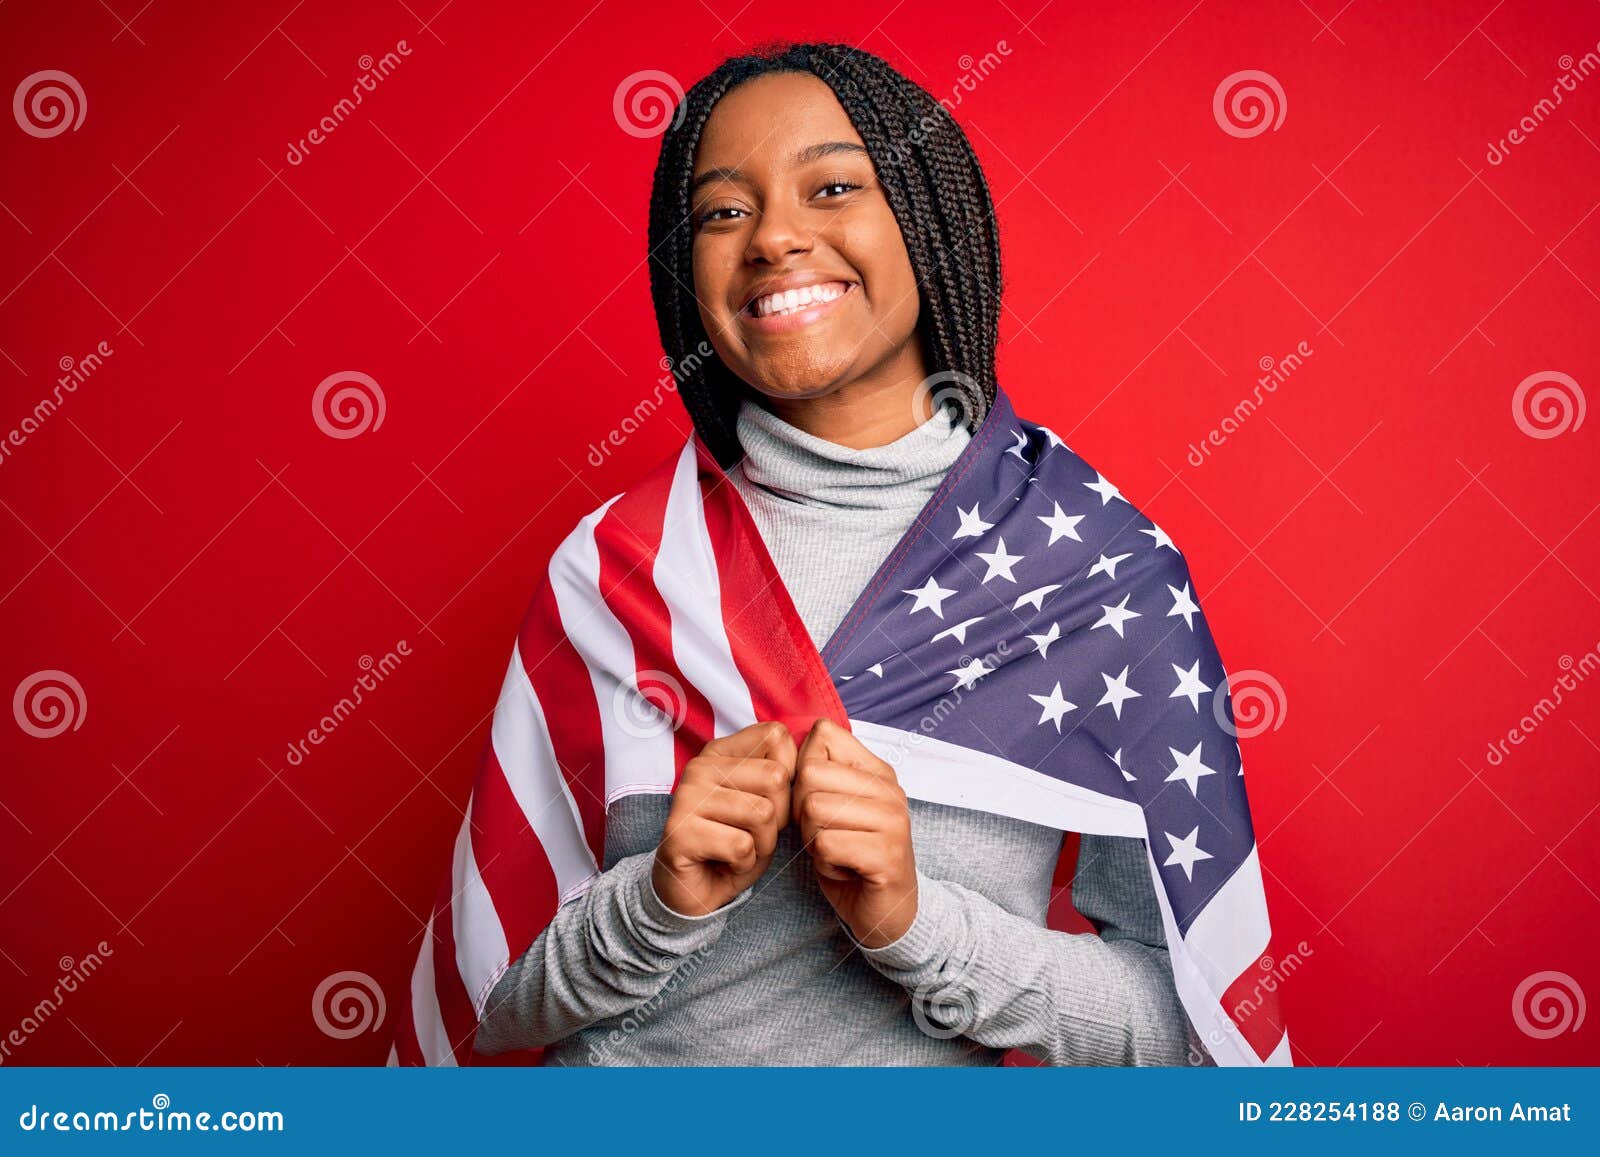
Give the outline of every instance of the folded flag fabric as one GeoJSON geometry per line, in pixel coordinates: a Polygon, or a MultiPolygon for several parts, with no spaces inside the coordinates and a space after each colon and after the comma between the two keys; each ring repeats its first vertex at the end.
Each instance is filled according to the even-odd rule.
{"type": "Polygon", "coordinates": [[[683,766],[709,741],[760,720],[780,719],[801,739],[819,716],[842,724],[893,766],[908,796],[1076,831],[1141,838],[1161,906],[1176,990],[1201,1040],[1219,1065],[1291,1064],[1273,985],[1263,986],[1270,930],[1228,680],[1184,559],[1170,538],[1048,428],[1019,418],[1003,388],[973,438],[820,652],[812,643],[737,491],[697,436],[633,487],[589,513],[555,551],[519,631],[470,797],[403,1005],[391,1064],[471,1064],[473,1039],[492,987],[564,904],[583,894],[601,870],[606,808],[623,794],[672,791],[683,766]]]}

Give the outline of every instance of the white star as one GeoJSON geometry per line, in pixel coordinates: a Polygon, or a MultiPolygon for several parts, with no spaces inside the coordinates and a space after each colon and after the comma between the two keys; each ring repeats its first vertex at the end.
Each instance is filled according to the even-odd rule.
{"type": "Polygon", "coordinates": [[[1047,657],[1048,646],[1058,640],[1061,633],[1058,623],[1053,622],[1047,634],[1029,634],[1028,638],[1035,643],[1041,657],[1047,657]]]}
{"type": "Polygon", "coordinates": [[[1199,694],[1212,690],[1210,686],[1203,683],[1199,678],[1198,671],[1200,660],[1196,659],[1192,666],[1187,671],[1172,663],[1173,670],[1179,676],[1179,682],[1169,698],[1188,697],[1197,713],[1199,694]]]}
{"type": "Polygon", "coordinates": [[[1075,709],[1075,705],[1067,701],[1061,694],[1061,685],[1058,681],[1048,696],[1032,694],[1028,696],[1044,709],[1038,722],[1041,726],[1047,721],[1053,723],[1059,735],[1061,728],[1061,720],[1066,712],[1075,709]]]}
{"type": "Polygon", "coordinates": [[[1119,748],[1110,757],[1124,777],[1125,781],[1132,782],[1136,781],[1136,777],[1122,767],[1121,758],[1121,748],[1119,748]]]}
{"type": "Polygon", "coordinates": [[[952,537],[952,541],[970,537],[979,537],[995,525],[982,519],[979,512],[979,504],[975,502],[970,511],[963,510],[957,505],[957,511],[960,521],[959,527],[952,537]]]}
{"type": "Polygon", "coordinates": [[[882,663],[880,662],[869,666],[866,670],[879,678],[883,678],[883,670],[882,663]]]}
{"type": "Polygon", "coordinates": [[[1050,529],[1050,537],[1047,545],[1052,545],[1061,538],[1068,537],[1076,541],[1083,541],[1076,530],[1076,525],[1084,519],[1084,515],[1069,516],[1063,510],[1059,503],[1054,503],[1052,515],[1046,516],[1035,516],[1050,529]]]}
{"type": "Polygon", "coordinates": [[[958,642],[964,644],[967,629],[972,625],[982,620],[984,616],[977,616],[950,627],[934,635],[929,642],[936,642],[943,638],[950,637],[956,638],[958,642]]]}
{"type": "Polygon", "coordinates": [[[1026,458],[1022,452],[1027,444],[1027,440],[1026,436],[1022,430],[1018,429],[1013,432],[1016,439],[1016,444],[1006,450],[1006,453],[1014,455],[1020,460],[1026,462],[1026,458]]]}
{"type": "Polygon", "coordinates": [[[1171,853],[1162,865],[1171,867],[1175,864],[1183,868],[1187,879],[1193,881],[1193,867],[1196,862],[1213,858],[1211,854],[1199,848],[1197,843],[1198,825],[1186,836],[1181,839],[1169,833],[1163,833],[1171,844],[1171,853]]]}
{"type": "Polygon", "coordinates": [[[1016,562],[1022,560],[1024,556],[1008,554],[1002,535],[998,541],[997,551],[989,553],[974,552],[976,556],[986,562],[987,570],[982,582],[986,583],[998,576],[1015,583],[1016,579],[1012,573],[1012,569],[1016,562]]]}
{"type": "Polygon", "coordinates": [[[1096,705],[1103,705],[1109,703],[1113,706],[1116,716],[1120,721],[1120,711],[1123,701],[1136,697],[1142,697],[1140,693],[1127,686],[1129,667],[1125,665],[1121,674],[1114,678],[1106,673],[1101,673],[1106,685],[1106,693],[1096,705]]]}
{"type": "Polygon", "coordinates": [[[1102,609],[1105,613],[1091,626],[1090,630],[1109,625],[1120,637],[1124,637],[1123,624],[1129,619],[1136,617],[1142,617],[1140,613],[1126,609],[1127,603],[1132,594],[1126,594],[1120,603],[1114,606],[1102,604],[1102,609]]]}
{"type": "Polygon", "coordinates": [[[1038,427],[1044,434],[1053,448],[1063,446],[1064,442],[1054,431],[1042,425],[1038,427]]]}
{"type": "Polygon", "coordinates": [[[1121,494],[1117,487],[1112,484],[1101,474],[1097,470],[1095,483],[1083,483],[1088,488],[1095,491],[1101,496],[1102,506],[1106,506],[1113,497],[1127,501],[1121,494]]]}
{"type": "Polygon", "coordinates": [[[1192,794],[1197,798],[1197,789],[1198,779],[1204,776],[1215,774],[1215,770],[1208,767],[1201,762],[1201,743],[1197,743],[1192,751],[1186,754],[1169,747],[1169,751],[1176,761],[1176,766],[1163,782],[1183,781],[1190,789],[1192,794]]]}
{"type": "Polygon", "coordinates": [[[916,601],[909,613],[913,614],[924,609],[931,609],[937,617],[943,619],[942,608],[943,601],[955,594],[954,590],[939,587],[934,578],[930,577],[923,588],[905,590],[901,593],[914,596],[916,601]]]}
{"type": "Polygon", "coordinates": [[[1153,538],[1153,549],[1158,549],[1164,546],[1178,553],[1173,541],[1160,527],[1152,523],[1152,528],[1140,528],[1139,532],[1149,535],[1153,538]]]}
{"type": "Polygon", "coordinates": [[[1132,557],[1131,553],[1125,553],[1115,556],[1109,557],[1104,554],[1100,555],[1098,561],[1087,573],[1087,577],[1092,576],[1097,573],[1106,573],[1113,581],[1116,577],[1115,571],[1118,564],[1128,558],[1132,557]]]}
{"type": "Polygon", "coordinates": [[[968,658],[960,667],[945,673],[955,676],[956,682],[953,688],[969,689],[979,680],[987,674],[991,673],[992,669],[986,667],[982,660],[968,658]]]}
{"type": "Polygon", "coordinates": [[[1168,584],[1168,588],[1174,598],[1174,604],[1165,617],[1172,617],[1176,615],[1182,615],[1190,630],[1193,631],[1192,615],[1201,609],[1193,602],[1190,593],[1190,583],[1185,583],[1184,588],[1180,591],[1168,584]]]}
{"type": "Polygon", "coordinates": [[[1048,594],[1060,589],[1061,584],[1051,584],[1030,591],[1020,596],[1014,603],[1013,610],[1020,610],[1022,606],[1031,604],[1036,611],[1042,611],[1042,602],[1048,594]]]}

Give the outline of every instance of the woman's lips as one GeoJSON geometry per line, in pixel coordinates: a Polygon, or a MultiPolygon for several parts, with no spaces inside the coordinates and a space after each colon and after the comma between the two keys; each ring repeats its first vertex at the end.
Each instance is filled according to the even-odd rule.
{"type": "Polygon", "coordinates": [[[830,300],[810,303],[792,312],[756,317],[747,310],[740,310],[737,315],[741,325],[754,332],[762,334],[774,334],[788,332],[802,328],[821,320],[859,289],[858,283],[844,281],[845,291],[830,300]]]}

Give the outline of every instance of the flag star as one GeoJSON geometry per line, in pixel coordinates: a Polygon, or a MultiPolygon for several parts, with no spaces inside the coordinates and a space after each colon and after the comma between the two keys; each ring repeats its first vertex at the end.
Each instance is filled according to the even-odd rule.
{"type": "Polygon", "coordinates": [[[1151,528],[1140,528],[1139,532],[1151,536],[1153,541],[1153,549],[1158,549],[1164,546],[1179,554],[1173,542],[1163,529],[1153,523],[1151,528]]]}
{"type": "Polygon", "coordinates": [[[1096,482],[1083,484],[1088,488],[1095,491],[1101,496],[1102,506],[1106,506],[1113,497],[1126,501],[1116,486],[1111,483],[1101,474],[1097,470],[1096,475],[1096,482]]]}
{"type": "Polygon", "coordinates": [[[1143,616],[1138,612],[1126,609],[1131,594],[1126,594],[1119,604],[1113,606],[1101,604],[1104,615],[1091,626],[1090,630],[1109,625],[1120,637],[1124,637],[1123,624],[1129,619],[1143,616]]]}
{"type": "Polygon", "coordinates": [[[1109,557],[1104,554],[1100,555],[1098,561],[1087,573],[1087,578],[1097,573],[1104,573],[1114,581],[1116,577],[1116,566],[1128,558],[1132,557],[1131,553],[1126,553],[1109,557]]]}
{"type": "Polygon", "coordinates": [[[1013,565],[1025,557],[1019,554],[1008,554],[1003,536],[999,539],[996,551],[988,553],[982,552],[974,552],[977,557],[984,560],[987,565],[987,570],[982,582],[986,583],[996,577],[1001,577],[1015,584],[1016,579],[1012,572],[1013,565]]]}
{"type": "Polygon", "coordinates": [[[1042,611],[1042,604],[1045,597],[1049,594],[1060,589],[1061,584],[1052,584],[1031,590],[1018,597],[1013,606],[1014,611],[1019,610],[1025,605],[1032,605],[1035,611],[1042,611]]]}
{"type": "Polygon", "coordinates": [[[966,631],[972,625],[982,620],[985,616],[978,616],[964,621],[939,632],[933,636],[930,642],[935,642],[947,637],[953,637],[963,645],[966,641],[966,631]]]}
{"type": "Polygon", "coordinates": [[[1167,613],[1167,617],[1182,615],[1191,632],[1193,628],[1192,615],[1200,610],[1198,606],[1192,599],[1190,593],[1190,584],[1185,582],[1182,592],[1168,584],[1168,588],[1174,598],[1173,608],[1167,613]]]}
{"type": "Polygon", "coordinates": [[[1047,634],[1031,634],[1027,636],[1036,646],[1041,657],[1047,657],[1048,646],[1060,638],[1061,633],[1058,623],[1053,621],[1047,634]]]}
{"type": "Polygon", "coordinates": [[[1030,698],[1043,709],[1038,724],[1042,725],[1046,722],[1053,723],[1058,734],[1061,730],[1061,720],[1066,712],[1075,709],[1075,705],[1067,701],[1062,695],[1061,683],[1057,681],[1049,696],[1030,694],[1030,698]]]}
{"type": "Polygon", "coordinates": [[[1198,713],[1198,699],[1200,694],[1211,690],[1210,686],[1205,684],[1200,680],[1198,672],[1200,660],[1196,659],[1189,669],[1185,670],[1174,663],[1172,666],[1179,679],[1177,686],[1168,698],[1188,697],[1194,709],[1198,713]]]}
{"type": "Polygon", "coordinates": [[[1136,781],[1136,777],[1123,768],[1121,760],[1122,753],[1122,749],[1118,748],[1110,757],[1113,762],[1124,777],[1125,781],[1132,782],[1136,781]]]}
{"type": "Polygon", "coordinates": [[[1027,438],[1025,434],[1022,430],[1018,429],[1012,432],[1016,440],[1016,444],[1006,450],[1006,454],[1012,454],[1022,461],[1027,461],[1022,451],[1027,445],[1027,438]]]}
{"type": "Polygon", "coordinates": [[[1060,539],[1065,537],[1081,542],[1082,540],[1076,529],[1077,524],[1083,520],[1084,515],[1066,515],[1059,503],[1054,503],[1052,515],[1046,516],[1035,516],[1050,529],[1050,536],[1047,545],[1052,545],[1060,539]]]}
{"type": "Polygon", "coordinates": [[[1180,839],[1170,833],[1163,833],[1171,844],[1171,853],[1164,862],[1163,866],[1177,865],[1182,867],[1188,880],[1192,882],[1193,876],[1193,867],[1196,862],[1213,858],[1211,854],[1198,847],[1198,825],[1187,836],[1180,839]]]}
{"type": "Polygon", "coordinates": [[[943,619],[942,602],[956,593],[954,590],[940,587],[934,578],[930,577],[923,588],[902,590],[902,594],[913,595],[916,601],[909,613],[914,614],[921,610],[927,609],[932,610],[936,617],[943,619]]]}
{"type": "Polygon", "coordinates": [[[968,658],[960,667],[945,673],[956,677],[956,682],[953,688],[969,689],[984,676],[992,672],[991,668],[987,667],[981,659],[972,659],[968,658]]]}
{"type": "Polygon", "coordinates": [[[1041,425],[1038,428],[1047,438],[1052,448],[1063,446],[1064,442],[1052,429],[1041,425]]]}
{"type": "Polygon", "coordinates": [[[984,533],[993,528],[994,524],[982,519],[979,512],[980,506],[976,501],[970,511],[963,510],[957,505],[957,513],[959,517],[960,525],[951,540],[957,540],[970,537],[979,537],[984,533]]]}
{"type": "Polygon", "coordinates": [[[1214,770],[1201,763],[1201,743],[1197,743],[1192,751],[1186,754],[1169,746],[1169,751],[1176,761],[1176,766],[1163,782],[1183,781],[1190,789],[1192,794],[1197,798],[1197,785],[1200,777],[1216,774],[1214,770]]]}
{"type": "Polygon", "coordinates": [[[883,667],[881,662],[869,666],[866,670],[879,678],[883,678],[883,667]]]}
{"type": "Polygon", "coordinates": [[[1141,693],[1130,688],[1127,684],[1129,668],[1126,664],[1120,674],[1114,678],[1108,673],[1101,673],[1106,685],[1106,693],[1096,705],[1111,704],[1119,721],[1121,705],[1125,700],[1136,697],[1141,697],[1141,693]]]}

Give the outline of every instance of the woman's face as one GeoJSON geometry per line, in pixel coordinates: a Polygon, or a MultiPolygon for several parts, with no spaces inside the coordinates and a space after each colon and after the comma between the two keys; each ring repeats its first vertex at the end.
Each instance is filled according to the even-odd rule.
{"type": "Polygon", "coordinates": [[[917,285],[904,240],[862,141],[828,85],[810,73],[778,73],[747,81],[720,99],[704,127],[696,154],[691,194],[694,286],[702,321],[718,357],[739,377],[772,399],[817,398],[858,382],[916,382],[926,376],[916,330],[920,310],[917,285]]]}

